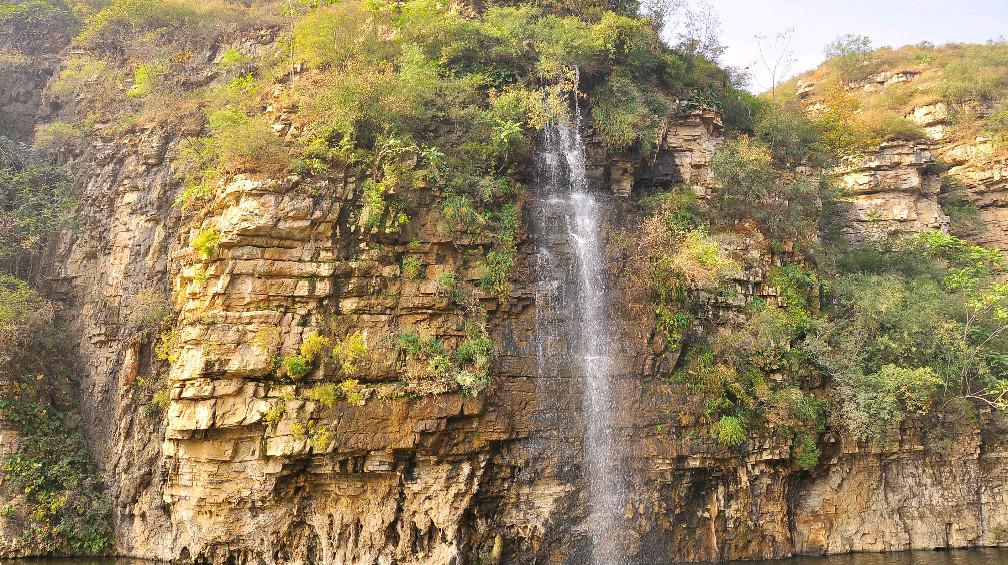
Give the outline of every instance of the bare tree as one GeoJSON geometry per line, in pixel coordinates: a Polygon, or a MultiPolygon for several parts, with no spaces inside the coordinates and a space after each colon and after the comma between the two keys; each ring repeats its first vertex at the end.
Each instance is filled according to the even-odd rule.
{"type": "Polygon", "coordinates": [[[726,48],[720,42],[721,24],[716,12],[710,4],[704,1],[684,4],[685,8],[680,10],[681,14],[681,23],[676,27],[675,39],[674,43],[677,48],[691,56],[701,56],[718,63],[726,48]]]}
{"type": "Polygon", "coordinates": [[[790,72],[797,61],[792,46],[795,28],[791,27],[770,37],[764,34],[758,34],[754,36],[756,40],[761,63],[770,75],[772,96],[776,94],[776,88],[781,80],[790,72]]]}
{"type": "Polygon", "coordinates": [[[659,35],[664,36],[665,32],[669,29],[674,19],[687,8],[687,0],[643,0],[640,5],[640,11],[641,15],[650,20],[659,35]]]}

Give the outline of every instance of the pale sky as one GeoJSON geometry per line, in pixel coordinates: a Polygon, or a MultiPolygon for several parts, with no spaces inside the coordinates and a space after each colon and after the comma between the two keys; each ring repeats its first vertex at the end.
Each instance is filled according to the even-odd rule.
{"type": "Polygon", "coordinates": [[[722,62],[731,66],[751,68],[753,78],[750,89],[758,93],[770,88],[770,75],[758,61],[759,56],[754,35],[761,34],[771,37],[794,26],[792,47],[797,60],[788,76],[816,67],[823,60],[823,47],[841,34],[850,33],[870,36],[875,47],[888,46],[894,47],[927,41],[937,44],[952,42],[982,42],[1008,36],[1008,0],[706,0],[721,21],[721,42],[728,47],[722,62]]]}

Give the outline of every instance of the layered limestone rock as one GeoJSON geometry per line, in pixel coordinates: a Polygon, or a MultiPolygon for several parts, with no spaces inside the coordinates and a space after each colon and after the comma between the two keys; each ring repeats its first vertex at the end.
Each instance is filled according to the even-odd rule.
{"type": "Polygon", "coordinates": [[[841,169],[841,184],[851,201],[848,211],[847,231],[853,238],[861,238],[867,233],[883,233],[894,230],[916,232],[931,229],[947,230],[949,220],[937,200],[943,183],[935,170],[935,160],[927,144],[904,141],[882,143],[877,153],[861,158],[841,169]]]}
{"type": "Polygon", "coordinates": [[[957,199],[969,202],[977,208],[977,214],[968,229],[969,238],[981,244],[1008,251],[1008,151],[1002,142],[988,136],[978,136],[972,142],[956,144],[942,148],[940,155],[951,168],[947,173],[950,180],[950,190],[957,199]]]}
{"type": "Polygon", "coordinates": [[[970,426],[960,426],[948,435],[929,435],[916,426],[905,426],[899,437],[887,438],[895,448],[868,450],[861,446],[844,441],[816,481],[800,485],[794,514],[795,550],[804,553],[842,553],[852,551],[893,551],[909,548],[943,548],[1001,544],[1008,515],[1004,486],[1006,447],[998,435],[1005,422],[985,418],[985,437],[970,426]]]}
{"type": "MultiPolygon", "coordinates": [[[[847,232],[857,238],[873,230],[890,230],[953,229],[976,243],[1008,251],[1008,149],[1002,136],[966,134],[956,131],[953,114],[985,116],[992,112],[991,104],[975,103],[950,108],[949,103],[939,101],[916,107],[905,116],[907,120],[920,127],[927,138],[913,141],[900,140],[883,143],[876,152],[844,166],[841,170],[844,183],[852,198],[847,232]],[[962,225],[952,226],[941,205],[961,207],[964,203],[974,206],[977,212],[962,225]]],[[[861,83],[846,85],[849,91],[877,92],[895,84],[915,80],[919,74],[911,71],[885,71],[861,83]]],[[[798,97],[808,102],[815,91],[815,82],[800,80],[796,83],[798,97]]]]}

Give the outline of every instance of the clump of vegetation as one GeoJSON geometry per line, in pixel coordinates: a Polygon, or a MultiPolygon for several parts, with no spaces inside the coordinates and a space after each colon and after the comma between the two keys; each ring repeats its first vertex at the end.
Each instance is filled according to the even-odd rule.
{"type": "MultiPolygon", "coordinates": [[[[70,174],[66,168],[51,164],[42,155],[23,145],[0,136],[0,206],[4,211],[4,218],[0,222],[0,261],[21,267],[25,272],[24,277],[38,266],[33,264],[44,244],[61,229],[70,226],[69,213],[76,205],[71,193],[70,174]]],[[[13,275],[21,274],[14,270],[13,275]]]]}
{"type": "Polygon", "coordinates": [[[359,383],[356,379],[346,379],[340,383],[339,388],[343,396],[346,400],[348,404],[355,406],[363,406],[366,400],[365,396],[361,390],[359,383]]]}
{"type": "Polygon", "coordinates": [[[712,433],[717,439],[720,444],[726,447],[736,447],[741,445],[747,441],[747,434],[742,422],[738,417],[725,415],[721,417],[712,427],[712,433]]]}
{"type": "Polygon", "coordinates": [[[517,232],[519,224],[518,210],[515,206],[509,205],[494,214],[491,222],[496,238],[495,248],[487,252],[485,260],[480,263],[482,273],[479,280],[480,285],[484,291],[495,296],[502,302],[506,302],[510,295],[512,288],[512,284],[510,274],[516,260],[517,247],[517,232]]]}
{"type": "Polygon", "coordinates": [[[249,115],[243,110],[230,105],[209,114],[208,119],[211,138],[203,147],[207,154],[201,158],[208,159],[209,164],[203,164],[218,172],[235,173],[243,171],[270,171],[283,170],[289,160],[288,153],[282,142],[274,133],[271,125],[263,115],[249,115]]]}
{"type": "Polygon", "coordinates": [[[331,408],[339,398],[339,389],[333,383],[324,383],[315,385],[305,393],[306,398],[317,402],[326,408],[331,408]]]}
{"type": "Polygon", "coordinates": [[[166,296],[155,290],[147,288],[139,291],[130,299],[125,323],[136,332],[149,334],[160,331],[171,322],[173,312],[166,296]]]}
{"type": "Polygon", "coordinates": [[[474,396],[478,394],[489,384],[491,364],[494,354],[494,344],[482,326],[468,323],[466,336],[453,351],[449,351],[441,340],[433,336],[407,330],[396,335],[393,344],[407,366],[407,380],[412,381],[412,385],[419,390],[441,391],[454,388],[465,394],[474,396]]]}
{"type": "Polygon", "coordinates": [[[280,368],[282,369],[281,378],[285,378],[293,380],[297,380],[301,379],[311,371],[312,365],[310,361],[300,354],[282,357],[280,361],[280,368]]]}
{"type": "Polygon", "coordinates": [[[272,403],[270,407],[263,415],[262,421],[264,422],[269,429],[275,430],[278,424],[286,415],[286,399],[280,399],[272,403]]]}
{"type": "Polygon", "coordinates": [[[221,233],[219,229],[213,227],[204,229],[197,233],[192,241],[191,246],[199,259],[205,261],[211,258],[219,245],[221,241],[221,233]]]}
{"type": "Polygon", "coordinates": [[[161,333],[159,340],[154,349],[155,357],[160,360],[173,364],[177,361],[178,351],[178,343],[180,336],[177,329],[171,329],[161,333]]]}
{"type": "Polygon", "coordinates": [[[833,197],[832,187],[827,176],[797,171],[783,165],[766,142],[744,136],[727,142],[713,155],[710,168],[719,183],[709,207],[717,222],[733,224],[751,222],[776,242],[808,245],[817,232],[818,222],[824,201],[833,197]]]}
{"type": "Polygon", "coordinates": [[[127,91],[127,96],[133,98],[139,98],[147,95],[154,89],[157,78],[158,70],[154,65],[142,64],[137,66],[134,72],[134,80],[132,85],[127,91]]]}
{"type": "Polygon", "coordinates": [[[0,364],[9,363],[19,350],[36,343],[47,333],[48,326],[52,324],[54,313],[53,306],[24,281],[10,275],[0,273],[0,364]]]}
{"type": "Polygon", "coordinates": [[[19,543],[38,552],[57,554],[102,554],[112,546],[111,501],[107,496],[97,468],[88,456],[87,447],[78,432],[68,429],[63,423],[63,414],[28,393],[31,388],[23,386],[21,396],[0,400],[0,416],[18,430],[20,438],[14,449],[3,457],[1,465],[6,479],[3,487],[8,493],[17,492],[24,496],[28,506],[27,512],[17,518],[23,522],[19,543]]]}
{"type": "Polygon", "coordinates": [[[355,379],[345,379],[338,384],[328,383],[317,384],[307,391],[306,397],[317,402],[326,408],[332,408],[338,400],[343,399],[349,404],[355,406],[363,406],[366,400],[366,396],[360,385],[359,381],[355,379]]]}
{"type": "Polygon", "coordinates": [[[310,363],[315,360],[319,353],[330,348],[331,344],[331,339],[320,335],[316,332],[312,332],[304,338],[300,346],[300,356],[310,363]]]}
{"type": "Polygon", "coordinates": [[[873,60],[872,53],[872,42],[869,37],[850,34],[846,34],[839,37],[825,47],[824,53],[830,66],[834,68],[844,80],[851,81],[864,78],[877,70],[877,61],[873,60]]]}
{"type": "Polygon", "coordinates": [[[420,278],[423,268],[423,264],[419,257],[412,255],[410,255],[403,258],[401,268],[401,272],[405,278],[414,280],[420,278]]]}
{"type": "Polygon", "coordinates": [[[1002,254],[939,232],[927,232],[914,236],[887,235],[844,251],[838,264],[842,273],[830,283],[830,307],[823,318],[815,319],[801,347],[816,366],[833,375],[841,396],[843,423],[852,435],[861,439],[876,439],[910,415],[926,415],[958,398],[996,407],[1007,406],[1008,370],[1000,353],[1006,345],[1004,332],[1008,327],[1008,288],[998,279],[1006,268],[1002,254]]]}
{"type": "Polygon", "coordinates": [[[339,365],[343,374],[350,376],[356,375],[360,369],[359,363],[366,357],[368,350],[364,333],[360,331],[356,331],[344,337],[332,350],[332,355],[339,365]]]}
{"type": "Polygon", "coordinates": [[[700,302],[694,299],[699,292],[718,293],[732,276],[740,271],[740,264],[729,255],[727,238],[713,237],[701,223],[694,192],[690,187],[656,195],[644,203],[645,218],[634,232],[619,235],[614,249],[629,256],[624,271],[624,283],[636,302],[651,305],[655,315],[655,334],[662,342],[662,350],[667,351],[676,349],[694,318],[691,306],[700,302]]]}

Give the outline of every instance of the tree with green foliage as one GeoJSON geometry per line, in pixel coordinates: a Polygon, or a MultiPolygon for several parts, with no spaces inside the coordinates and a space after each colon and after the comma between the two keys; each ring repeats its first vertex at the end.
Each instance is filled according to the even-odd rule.
{"type": "Polygon", "coordinates": [[[838,37],[824,48],[824,55],[831,66],[835,67],[845,81],[850,81],[863,78],[875,69],[872,65],[871,54],[873,50],[870,37],[851,34],[846,34],[838,37]]]}
{"type": "Polygon", "coordinates": [[[11,273],[31,276],[38,267],[36,260],[46,244],[59,230],[70,225],[69,213],[75,204],[72,194],[70,174],[67,168],[51,164],[45,157],[26,146],[5,138],[0,138],[0,224],[0,265],[5,265],[11,273]]]}
{"type": "Polygon", "coordinates": [[[805,171],[783,167],[775,159],[773,148],[786,163],[795,158],[811,158],[811,149],[797,150],[798,143],[781,143],[771,147],[759,139],[743,136],[722,144],[711,160],[711,169],[718,184],[710,203],[711,212],[717,222],[732,224],[751,222],[778,244],[788,242],[808,246],[817,235],[824,202],[834,197],[834,190],[830,178],[820,170],[805,171]]]}

